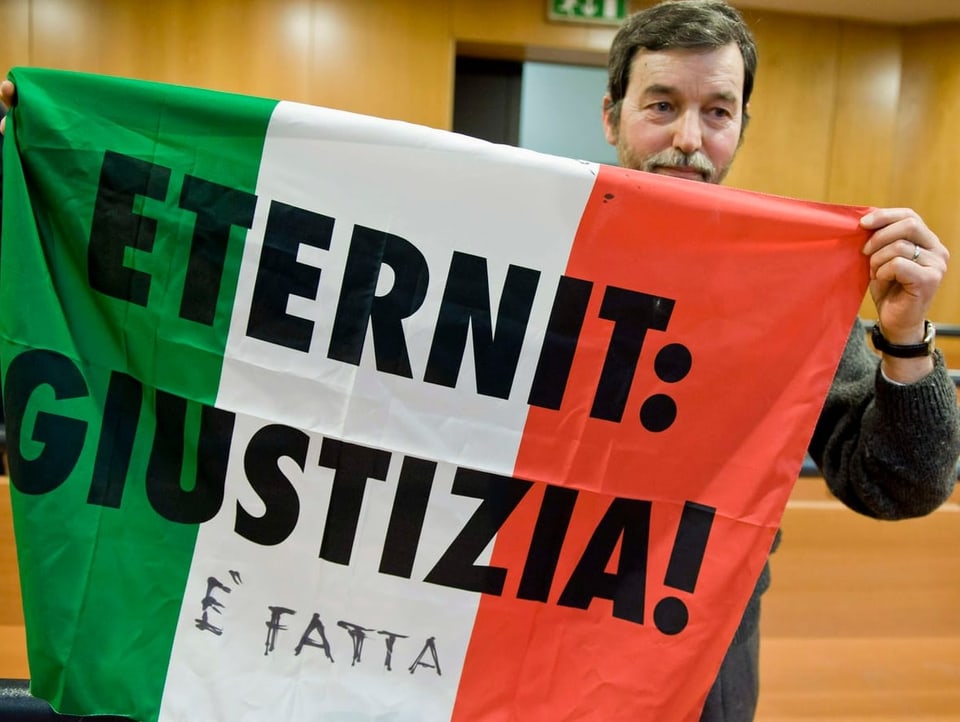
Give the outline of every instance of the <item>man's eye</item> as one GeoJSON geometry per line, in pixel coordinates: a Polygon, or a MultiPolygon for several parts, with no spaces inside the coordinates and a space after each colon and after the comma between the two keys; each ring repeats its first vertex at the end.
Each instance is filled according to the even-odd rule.
{"type": "Polygon", "coordinates": [[[728,109],[720,107],[711,109],[710,113],[717,118],[722,118],[724,119],[732,117],[731,113],[728,109]]]}
{"type": "Polygon", "coordinates": [[[651,108],[659,112],[669,112],[672,107],[670,103],[666,101],[660,101],[652,104],[651,108]]]}

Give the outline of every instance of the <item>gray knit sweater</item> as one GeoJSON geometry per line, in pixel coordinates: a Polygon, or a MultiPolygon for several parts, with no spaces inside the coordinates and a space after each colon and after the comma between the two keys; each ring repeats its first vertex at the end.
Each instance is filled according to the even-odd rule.
{"type": "MultiPolygon", "coordinates": [[[[809,452],[821,471],[831,492],[846,505],[857,512],[874,518],[892,520],[923,516],[938,508],[952,494],[957,478],[957,462],[960,455],[960,412],[955,388],[940,352],[936,352],[934,372],[914,384],[898,385],[884,379],[879,369],[879,357],[867,346],[865,329],[858,320],[853,327],[809,446],[809,452]]],[[[770,571],[767,563],[757,583],[734,639],[734,644],[748,637],[759,623],[760,596],[770,584],[770,571]]],[[[775,550],[780,538],[779,531],[773,545],[775,550]]]]}

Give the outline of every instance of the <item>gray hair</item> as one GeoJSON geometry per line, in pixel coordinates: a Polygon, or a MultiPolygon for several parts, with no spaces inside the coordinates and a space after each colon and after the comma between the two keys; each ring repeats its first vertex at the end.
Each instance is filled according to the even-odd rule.
{"type": "Polygon", "coordinates": [[[740,12],[723,0],[666,0],[658,4],[630,15],[616,34],[611,46],[608,59],[608,93],[611,100],[609,108],[614,124],[618,123],[622,101],[629,83],[632,62],[639,49],[658,51],[678,48],[710,51],[736,42],[743,58],[745,70],[742,113],[745,125],[748,119],[747,104],[752,93],[758,58],[756,43],[740,12]]]}

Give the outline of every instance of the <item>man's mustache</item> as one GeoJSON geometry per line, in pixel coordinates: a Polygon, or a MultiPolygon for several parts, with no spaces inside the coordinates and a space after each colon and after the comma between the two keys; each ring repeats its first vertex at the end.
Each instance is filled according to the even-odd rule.
{"type": "Polygon", "coordinates": [[[653,171],[661,167],[684,168],[696,171],[708,178],[712,178],[715,172],[715,166],[703,152],[698,150],[691,153],[685,153],[674,148],[670,148],[659,152],[648,157],[644,160],[644,170],[653,171]]]}

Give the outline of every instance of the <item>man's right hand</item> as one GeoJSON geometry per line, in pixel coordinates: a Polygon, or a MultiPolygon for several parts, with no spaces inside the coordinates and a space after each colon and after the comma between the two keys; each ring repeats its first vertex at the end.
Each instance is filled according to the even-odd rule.
{"type": "MultiPolygon", "coordinates": [[[[15,86],[10,80],[3,80],[0,84],[0,101],[8,111],[13,106],[15,95],[15,86]]],[[[4,116],[0,121],[0,134],[5,133],[6,117],[4,116]]]]}

